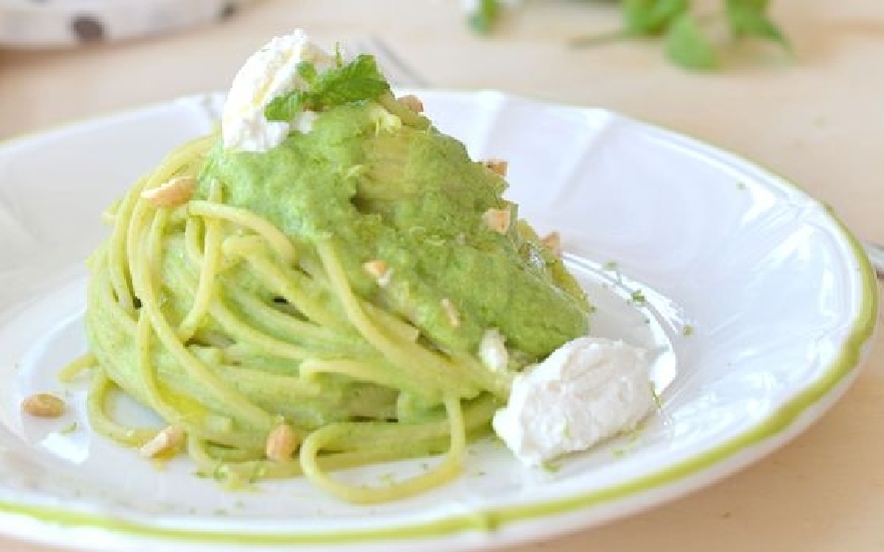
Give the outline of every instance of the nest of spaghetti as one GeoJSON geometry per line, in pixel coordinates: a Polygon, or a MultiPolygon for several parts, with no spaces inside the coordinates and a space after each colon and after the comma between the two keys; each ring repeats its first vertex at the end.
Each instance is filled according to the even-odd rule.
{"type": "Polygon", "coordinates": [[[460,474],[468,441],[489,432],[492,415],[506,401],[513,376],[573,338],[587,333],[588,302],[549,241],[543,240],[518,215],[517,206],[501,197],[506,187],[505,163],[473,161],[462,143],[440,132],[408,102],[387,95],[377,100],[338,106],[318,114],[309,133],[292,133],[281,145],[267,152],[226,151],[215,133],[180,146],[105,213],[112,233],[91,258],[86,324],[93,381],[89,398],[90,421],[96,430],[149,456],[189,455],[202,473],[233,482],[302,476],[337,496],[356,503],[386,502],[444,484],[460,474]],[[364,464],[436,455],[422,474],[378,485],[356,486],[342,483],[334,471],[364,464]],[[126,393],[165,420],[160,427],[130,427],[115,420],[108,396],[126,393]]]}

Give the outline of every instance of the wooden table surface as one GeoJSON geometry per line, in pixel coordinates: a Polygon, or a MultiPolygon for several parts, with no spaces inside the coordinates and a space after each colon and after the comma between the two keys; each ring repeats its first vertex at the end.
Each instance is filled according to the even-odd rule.
{"type": "MultiPolygon", "coordinates": [[[[527,3],[490,38],[475,37],[465,26],[456,0],[266,0],[223,21],[149,39],[53,51],[26,51],[0,48],[0,139],[46,129],[77,120],[192,93],[225,89],[243,60],[270,37],[302,26],[321,44],[379,35],[422,75],[429,86],[448,89],[497,89],[558,102],[601,106],[678,130],[744,155],[785,176],[830,205],[856,234],[884,243],[884,7],[876,0],[779,0],[773,3],[773,16],[784,25],[795,51],[791,58],[772,48],[746,47],[735,54],[724,71],[711,74],[690,74],[665,62],[659,43],[634,41],[576,50],[564,44],[572,36],[617,28],[618,13],[600,4],[561,0],[527,3]]],[[[514,551],[575,552],[579,550],[679,552],[737,551],[868,552],[884,550],[884,340],[878,332],[862,373],[840,402],[809,430],[777,452],[737,474],[683,498],[608,525],[552,540],[508,549],[514,551]]],[[[45,547],[0,538],[0,549],[10,552],[48,551],[45,547]]]]}

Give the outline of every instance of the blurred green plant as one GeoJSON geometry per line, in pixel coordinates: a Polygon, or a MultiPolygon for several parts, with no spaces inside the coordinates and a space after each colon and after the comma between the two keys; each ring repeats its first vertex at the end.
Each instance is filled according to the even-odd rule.
{"type": "MultiPolygon", "coordinates": [[[[665,54],[672,62],[687,69],[702,71],[713,70],[719,68],[722,51],[737,41],[754,38],[775,43],[787,51],[791,50],[788,40],[780,27],[768,16],[770,0],[722,0],[721,10],[701,14],[690,0],[582,0],[587,2],[619,4],[623,22],[622,28],[612,33],[586,36],[571,40],[572,45],[579,47],[597,45],[615,40],[638,38],[655,38],[663,40],[665,54]],[[715,40],[710,30],[724,23],[730,40],[715,40]]],[[[501,17],[503,5],[513,1],[499,0],[476,0],[468,14],[468,21],[473,30],[481,34],[490,34],[501,17]]]]}

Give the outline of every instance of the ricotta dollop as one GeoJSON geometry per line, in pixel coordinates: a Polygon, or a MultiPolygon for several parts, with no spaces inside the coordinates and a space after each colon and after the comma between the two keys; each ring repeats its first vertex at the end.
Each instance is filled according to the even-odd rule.
{"type": "Polygon", "coordinates": [[[314,44],[303,30],[298,29],[287,35],[276,37],[250,56],[234,78],[223,109],[221,129],[224,149],[258,152],[264,152],[276,147],[293,131],[309,132],[315,113],[303,110],[291,121],[268,121],[263,112],[268,104],[276,98],[298,89],[306,89],[306,84],[297,71],[301,62],[310,62],[319,73],[335,66],[335,56],[314,44]]]}
{"type": "Polygon", "coordinates": [[[618,340],[590,337],[581,337],[564,344],[541,363],[528,368],[515,379],[507,405],[496,413],[493,419],[493,428],[517,457],[528,465],[537,466],[567,453],[584,450],[615,434],[633,429],[653,408],[655,400],[650,382],[645,352],[618,340]]]}

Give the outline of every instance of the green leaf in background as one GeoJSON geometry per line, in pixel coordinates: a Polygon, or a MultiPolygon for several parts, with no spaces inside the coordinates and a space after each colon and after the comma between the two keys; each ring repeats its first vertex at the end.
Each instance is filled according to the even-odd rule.
{"type": "Polygon", "coordinates": [[[480,34],[489,34],[500,15],[501,7],[499,0],[479,0],[476,7],[468,15],[468,20],[471,27],[474,31],[480,34]]]}
{"type": "Polygon", "coordinates": [[[628,35],[659,35],[666,31],[667,27],[688,10],[689,6],[689,0],[623,0],[621,5],[624,18],[625,30],[628,35]]]}
{"type": "MultiPolygon", "coordinates": [[[[770,3],[770,0],[736,0],[735,4],[736,3],[742,4],[749,8],[753,9],[756,11],[762,12],[766,11],[770,3]]],[[[726,3],[730,0],[725,0],[726,3]]]]}
{"type": "Polygon", "coordinates": [[[753,36],[779,43],[784,47],[789,48],[788,41],[780,30],[768,17],[765,12],[768,2],[763,0],[726,0],[725,11],[730,29],[735,38],[753,36]]]}
{"type": "MultiPolygon", "coordinates": [[[[680,66],[695,70],[710,70],[719,67],[718,53],[733,45],[721,40],[714,43],[705,31],[723,24],[727,25],[734,39],[754,38],[776,42],[788,51],[790,47],[787,37],[768,15],[770,0],[718,0],[719,10],[707,11],[713,2],[694,2],[690,0],[583,0],[587,3],[619,5],[623,20],[622,28],[569,39],[569,44],[575,47],[594,47],[630,38],[654,36],[663,36],[665,40],[665,51],[669,60],[680,66]]],[[[484,34],[491,33],[504,8],[515,2],[506,0],[473,0],[469,9],[469,22],[474,31],[484,34]]]]}
{"type": "Polygon", "coordinates": [[[688,13],[683,13],[670,25],[665,38],[665,51],[668,58],[675,63],[686,68],[696,70],[711,70],[717,67],[718,61],[715,49],[709,39],[703,32],[695,18],[688,13]]]}

